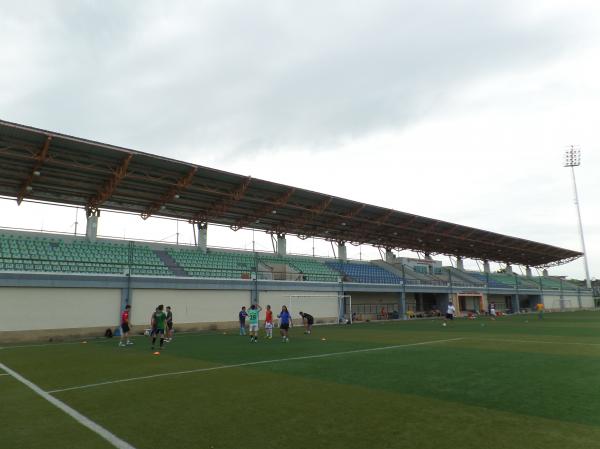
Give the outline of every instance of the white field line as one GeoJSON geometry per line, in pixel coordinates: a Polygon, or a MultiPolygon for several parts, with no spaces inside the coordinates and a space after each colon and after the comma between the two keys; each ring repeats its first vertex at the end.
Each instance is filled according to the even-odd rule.
{"type": "Polygon", "coordinates": [[[58,399],[45,392],[38,386],[11,369],[2,363],[0,363],[0,367],[16,380],[22,383],[44,399],[73,418],[80,424],[86,427],[107,441],[113,446],[118,449],[135,449],[133,446],[118,437],[107,430],[58,399]]]}
{"type": "MultiPolygon", "coordinates": [[[[77,345],[82,344],[82,341],[87,341],[88,343],[92,342],[93,343],[104,343],[112,340],[106,339],[107,340],[102,339],[102,340],[94,338],[87,340],[83,339],[80,341],[64,342],[35,344],[17,345],[6,346],[0,347],[0,350],[5,350],[25,348],[30,348],[43,347],[54,346],[73,345],[77,345]]],[[[116,341],[119,339],[116,339],[112,341],[116,341]]]]}
{"type": "Polygon", "coordinates": [[[7,376],[10,374],[6,373],[0,373],[0,376],[7,376]]]}
{"type": "Polygon", "coordinates": [[[215,366],[211,367],[149,375],[115,380],[64,388],[46,391],[49,394],[58,393],[68,391],[83,389],[128,382],[171,376],[213,371],[227,369],[291,361],[305,360],[330,357],[344,355],[379,351],[419,346],[464,340],[464,338],[454,338],[452,339],[437,340],[380,347],[353,350],[303,356],[292,357],[277,359],[273,359],[235,364],[215,366]]]}
{"type": "Polygon", "coordinates": [[[575,342],[553,341],[536,340],[518,339],[507,339],[487,338],[485,337],[476,341],[480,342],[491,341],[503,342],[526,343],[541,344],[564,345],[590,346],[600,347],[600,343],[591,343],[575,342]]]}

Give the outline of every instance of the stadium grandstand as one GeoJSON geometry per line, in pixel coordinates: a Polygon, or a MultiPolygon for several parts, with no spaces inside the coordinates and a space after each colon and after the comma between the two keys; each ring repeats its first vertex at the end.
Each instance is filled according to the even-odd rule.
{"type": "Polygon", "coordinates": [[[319,321],[366,320],[436,315],[453,299],[459,314],[484,314],[492,302],[501,313],[519,313],[533,309],[540,302],[551,311],[594,307],[592,291],[559,277],[549,276],[546,268],[580,258],[579,252],[306,190],[0,120],[0,195],[10,199],[80,207],[87,211],[86,237],[0,229],[0,301],[14,313],[1,319],[0,333],[6,340],[92,334],[117,325],[120,310],[127,304],[134,304],[132,322],[138,330],[145,327],[149,310],[167,296],[177,312],[178,326],[191,329],[233,325],[240,305],[256,302],[277,306],[303,300],[319,321]],[[143,220],[153,216],[183,220],[194,225],[195,246],[98,238],[97,229],[102,209],[139,214],[143,220]],[[215,249],[207,245],[209,225],[227,226],[233,231],[252,229],[270,234],[278,242],[273,252],[215,249]],[[336,258],[299,256],[286,253],[286,236],[323,239],[338,245],[336,258]],[[347,259],[346,244],[374,246],[382,250],[381,260],[361,261],[347,259]],[[480,261],[482,271],[464,270],[464,259],[480,261]],[[398,257],[397,252],[409,250],[421,257],[398,257]],[[450,257],[453,266],[443,266],[436,256],[450,257]],[[490,262],[502,264],[502,272],[491,273],[490,262]],[[42,318],[56,312],[51,326],[42,318]],[[543,270],[541,275],[533,276],[534,267],[543,270]],[[518,275],[515,266],[525,269],[518,275]]]}

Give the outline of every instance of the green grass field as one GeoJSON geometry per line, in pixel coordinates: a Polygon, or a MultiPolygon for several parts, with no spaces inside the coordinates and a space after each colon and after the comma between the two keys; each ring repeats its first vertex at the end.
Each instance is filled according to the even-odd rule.
{"type": "MultiPolygon", "coordinates": [[[[252,344],[232,331],[178,335],[159,356],[153,355],[146,337],[136,337],[134,347],[118,348],[116,339],[22,347],[5,346],[0,352],[0,362],[137,449],[172,448],[371,448],[544,448],[600,448],[600,312],[550,313],[540,322],[533,316],[516,316],[494,320],[458,320],[445,327],[435,320],[316,327],[311,336],[303,335],[301,328],[293,328],[289,345],[276,338],[252,344]]],[[[115,447],[10,375],[1,375],[0,384],[2,434],[0,446],[12,449],[59,448],[108,448],[115,447]]]]}

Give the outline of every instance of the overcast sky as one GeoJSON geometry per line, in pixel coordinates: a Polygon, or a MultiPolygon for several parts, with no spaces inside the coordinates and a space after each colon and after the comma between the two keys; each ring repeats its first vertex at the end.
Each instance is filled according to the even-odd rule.
{"type": "MultiPolygon", "coordinates": [[[[600,273],[600,204],[598,109],[600,102],[600,4],[596,1],[451,1],[189,1],[73,1],[3,2],[0,15],[0,118],[361,201],[576,250],[581,249],[569,170],[563,167],[564,149],[572,143],[582,148],[582,164],[576,172],[592,277],[600,273]]],[[[72,231],[75,212],[0,200],[0,226],[72,231]]],[[[100,234],[173,240],[176,222],[103,213],[100,234]]],[[[251,248],[252,233],[210,228],[209,245],[251,248]]],[[[583,277],[583,261],[551,269],[551,273],[583,277]]],[[[378,258],[377,249],[348,247],[349,257],[378,258]]],[[[292,252],[311,253],[312,243],[289,238],[288,247],[292,252]]],[[[256,249],[271,249],[269,237],[256,233],[256,249]]],[[[180,222],[180,241],[191,242],[191,226],[180,222]]],[[[317,242],[317,254],[331,254],[330,244],[317,242]]],[[[80,212],[79,231],[86,225],[80,212]]]]}

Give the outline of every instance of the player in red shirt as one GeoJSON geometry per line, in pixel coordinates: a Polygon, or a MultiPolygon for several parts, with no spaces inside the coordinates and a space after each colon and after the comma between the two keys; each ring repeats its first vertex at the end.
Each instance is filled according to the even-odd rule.
{"type": "Polygon", "coordinates": [[[272,339],[273,325],[273,313],[270,304],[266,306],[265,328],[265,329],[268,339],[272,339]]]}
{"type": "Polygon", "coordinates": [[[130,315],[131,305],[127,304],[121,316],[121,335],[119,345],[120,346],[132,345],[134,343],[129,340],[130,322],[129,313],[130,315]],[[127,339],[125,344],[124,339],[127,339]]]}

